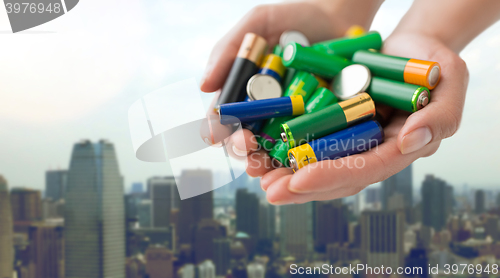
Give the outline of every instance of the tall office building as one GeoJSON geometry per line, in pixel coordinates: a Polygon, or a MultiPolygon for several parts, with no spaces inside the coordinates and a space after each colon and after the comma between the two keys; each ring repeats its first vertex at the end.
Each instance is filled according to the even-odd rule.
{"type": "Polygon", "coordinates": [[[142,201],[138,204],[137,213],[140,228],[147,228],[151,227],[152,224],[151,217],[152,201],[148,199],[144,200],[140,200],[142,201]]]}
{"type": "Polygon", "coordinates": [[[14,251],[13,232],[13,226],[11,206],[7,182],[4,177],[0,175],[0,278],[11,278],[13,274],[14,251]]]}
{"type": "MultiPolygon", "coordinates": [[[[211,191],[200,195],[180,201],[180,213],[178,221],[178,228],[179,242],[182,244],[188,244],[192,243],[194,226],[202,219],[213,219],[213,191],[211,191]]],[[[186,170],[181,173],[180,180],[181,186],[192,187],[198,186],[205,187],[212,187],[212,175],[210,170],[186,170]]]]}
{"type": "Polygon", "coordinates": [[[45,198],[49,198],[55,201],[64,198],[65,190],[67,186],[67,170],[50,170],[46,171],[45,180],[45,198]]]}
{"type": "Polygon", "coordinates": [[[161,278],[174,277],[173,265],[173,261],[174,257],[172,252],[168,249],[163,246],[159,245],[149,246],[145,253],[146,263],[146,272],[149,278],[161,278]]]}
{"type": "Polygon", "coordinates": [[[226,233],[225,227],[220,224],[216,221],[212,219],[203,219],[196,225],[192,247],[194,258],[194,262],[198,264],[206,260],[214,260],[214,250],[213,248],[214,240],[225,237],[226,233]]]}
{"type": "Polygon", "coordinates": [[[282,206],[280,208],[280,221],[281,219],[280,228],[281,241],[280,244],[280,249],[282,255],[295,257],[296,261],[302,261],[308,258],[306,257],[313,253],[313,202],[309,202],[304,204],[298,204],[282,206]]]}
{"type": "Polygon", "coordinates": [[[402,170],[398,173],[390,177],[382,182],[381,193],[382,208],[385,210],[388,210],[389,199],[393,194],[398,193],[403,195],[404,200],[406,207],[411,208],[413,205],[413,197],[412,174],[412,164],[402,170]]]}
{"type": "Polygon", "coordinates": [[[348,210],[347,206],[342,203],[342,199],[337,199],[337,200],[322,202],[315,202],[316,209],[315,218],[315,228],[314,245],[317,252],[325,252],[327,244],[336,243],[343,243],[349,241],[349,235],[348,210]]]}
{"type": "Polygon", "coordinates": [[[119,172],[119,168],[113,144],[103,140],[95,143],[85,140],[74,145],[68,175],[68,184],[66,194],[65,225],[65,266],[66,278],[73,278],[90,277],[94,278],[114,277],[118,278],[125,277],[125,219],[123,179],[119,172]]]}
{"type": "Polygon", "coordinates": [[[377,187],[368,187],[364,190],[365,192],[365,202],[368,203],[376,203],[380,202],[380,200],[381,188],[377,187]]]}
{"type": "Polygon", "coordinates": [[[64,248],[63,225],[54,224],[56,225],[48,224],[35,224],[29,228],[30,256],[30,263],[34,268],[34,278],[44,278],[48,277],[55,278],[64,278],[64,248]]]}
{"type": "Polygon", "coordinates": [[[431,227],[437,232],[442,230],[446,226],[447,219],[450,214],[453,201],[452,190],[444,181],[431,175],[427,175],[422,185],[421,191],[422,193],[422,223],[424,226],[431,227]]]}
{"type": "Polygon", "coordinates": [[[136,183],[132,183],[131,189],[130,193],[134,194],[138,194],[143,193],[144,189],[143,188],[143,183],[139,182],[134,182],[136,183]]]}
{"type": "Polygon", "coordinates": [[[152,221],[153,227],[169,227],[170,223],[170,214],[173,207],[173,195],[176,186],[174,177],[153,177],[148,180],[148,184],[150,188],[150,198],[152,201],[152,221]]]}
{"type": "Polygon", "coordinates": [[[485,192],[482,190],[477,190],[475,193],[475,212],[478,214],[485,212],[485,192]]]}
{"type": "Polygon", "coordinates": [[[274,240],[276,233],[276,206],[268,204],[260,204],[259,209],[259,226],[258,224],[259,229],[258,238],[261,239],[265,239],[274,240]]]}
{"type": "Polygon", "coordinates": [[[236,192],[236,202],[235,206],[236,216],[236,232],[244,232],[246,233],[255,240],[257,239],[259,231],[259,212],[260,202],[256,194],[252,193],[249,193],[247,189],[240,188],[236,192]]]}
{"type": "Polygon", "coordinates": [[[214,245],[213,249],[214,254],[213,259],[215,266],[216,271],[216,275],[221,276],[225,276],[230,268],[231,256],[231,240],[227,238],[217,238],[219,239],[214,239],[213,243],[214,245]]]}
{"type": "Polygon", "coordinates": [[[11,190],[10,196],[12,212],[14,221],[37,221],[42,219],[42,214],[41,191],[37,190],[25,188],[15,188],[11,190]]]}
{"type": "Polygon", "coordinates": [[[364,263],[371,267],[380,266],[391,267],[394,272],[397,267],[404,266],[404,212],[400,210],[398,211],[364,211],[360,219],[361,229],[361,247],[364,263]]]}

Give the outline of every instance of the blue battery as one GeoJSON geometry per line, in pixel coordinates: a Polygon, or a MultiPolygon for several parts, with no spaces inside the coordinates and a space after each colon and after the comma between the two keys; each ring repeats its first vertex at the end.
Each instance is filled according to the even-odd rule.
{"type": "Polygon", "coordinates": [[[304,102],[301,95],[294,96],[266,99],[244,102],[221,104],[219,110],[220,121],[222,125],[238,123],[238,120],[243,123],[267,119],[277,117],[302,115],[304,112],[304,102]]]}
{"type": "Polygon", "coordinates": [[[275,71],[271,69],[267,68],[261,68],[258,73],[261,74],[263,74],[271,76],[277,80],[277,81],[281,83],[281,76],[275,71]]]}
{"type": "Polygon", "coordinates": [[[367,151],[383,142],[384,134],[382,126],[376,121],[370,120],[340,131],[312,141],[289,150],[288,154],[291,166],[295,171],[309,164],[319,161],[331,159],[332,160],[351,155],[367,151]]]}

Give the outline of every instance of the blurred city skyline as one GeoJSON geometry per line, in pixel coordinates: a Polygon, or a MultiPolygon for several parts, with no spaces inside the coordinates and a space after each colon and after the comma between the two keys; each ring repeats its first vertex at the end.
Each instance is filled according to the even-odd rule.
{"type": "MultiPolygon", "coordinates": [[[[56,20],[16,35],[1,32],[3,51],[0,56],[3,67],[0,71],[0,95],[4,104],[0,114],[0,135],[2,139],[0,165],[12,186],[24,186],[39,189],[43,189],[45,170],[68,168],[71,146],[75,141],[88,138],[95,140],[104,138],[114,142],[118,153],[118,162],[125,176],[127,189],[134,181],[143,181],[152,175],[170,175],[169,164],[142,163],[135,158],[130,140],[126,114],[129,106],[143,95],[174,82],[192,77],[200,79],[212,47],[246,12],[259,3],[272,3],[277,1],[260,1],[252,3],[221,0],[213,3],[172,1],[145,2],[131,1],[124,5],[117,1],[87,1],[81,3],[67,15],[56,20]],[[69,56],[73,61],[68,64],[69,56]]],[[[500,23],[497,23],[482,34],[461,53],[469,68],[471,77],[461,130],[452,138],[444,140],[438,152],[430,157],[417,160],[414,164],[413,182],[420,185],[426,173],[435,172],[454,186],[493,188],[499,185],[496,173],[500,162],[500,146],[496,143],[500,130],[500,122],[494,120],[500,105],[500,95],[497,91],[496,79],[500,71],[500,23]]],[[[380,32],[385,39],[409,7],[412,1],[384,1],[371,28],[380,32]]],[[[3,5],[0,9],[0,30],[10,29],[3,5]]],[[[201,94],[206,108],[213,95],[201,94]]]]}

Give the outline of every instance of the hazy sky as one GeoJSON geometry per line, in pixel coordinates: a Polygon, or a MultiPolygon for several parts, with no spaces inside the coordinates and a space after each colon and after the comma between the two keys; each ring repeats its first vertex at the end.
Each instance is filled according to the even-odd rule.
{"type": "MultiPolygon", "coordinates": [[[[85,137],[94,141],[104,137],[114,143],[117,150],[120,167],[128,187],[133,181],[144,181],[148,176],[169,174],[169,165],[140,162],[135,157],[128,131],[127,112],[131,104],[142,96],[170,83],[193,77],[199,81],[212,47],[256,2],[220,0],[216,1],[125,1],[112,0],[104,1],[89,0],[81,2],[65,16],[21,34],[9,34],[10,27],[4,6],[0,5],[0,160],[0,173],[8,179],[10,186],[25,186],[42,189],[44,185],[44,172],[49,169],[67,169],[73,143],[85,137]]],[[[418,188],[426,173],[432,173],[455,185],[486,186],[500,185],[497,174],[500,169],[500,121],[496,113],[500,108],[500,91],[497,84],[500,73],[500,24],[497,23],[481,35],[461,53],[469,67],[471,77],[462,125],[458,133],[452,138],[445,140],[436,154],[431,157],[418,160],[414,165],[414,183],[418,188]]],[[[387,37],[410,6],[412,1],[390,0],[385,2],[371,27],[387,37]]],[[[210,101],[211,95],[202,94],[205,105],[210,101]]]]}

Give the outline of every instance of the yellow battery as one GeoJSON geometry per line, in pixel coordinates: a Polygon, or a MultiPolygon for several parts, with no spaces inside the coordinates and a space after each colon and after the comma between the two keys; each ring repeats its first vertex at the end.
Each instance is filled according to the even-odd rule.
{"type": "Polygon", "coordinates": [[[262,69],[268,69],[276,72],[282,79],[284,75],[286,70],[286,69],[282,62],[282,58],[279,56],[271,53],[266,56],[261,66],[262,69]]]}
{"type": "Polygon", "coordinates": [[[358,25],[353,25],[345,32],[345,36],[348,37],[355,37],[363,35],[366,31],[362,26],[358,25]]]}

